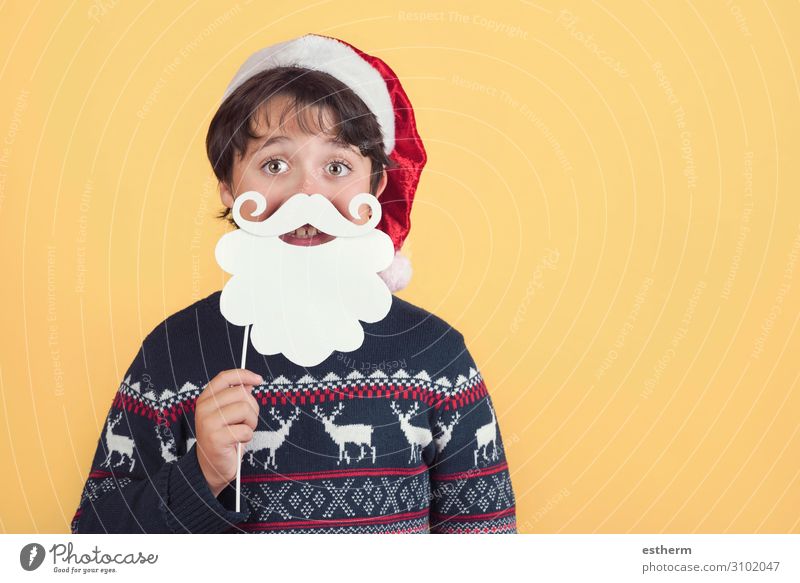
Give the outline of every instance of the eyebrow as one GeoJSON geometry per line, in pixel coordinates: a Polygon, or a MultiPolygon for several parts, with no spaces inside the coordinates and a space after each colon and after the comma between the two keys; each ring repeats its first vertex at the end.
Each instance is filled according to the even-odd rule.
{"type": "MultiPolygon", "coordinates": [[[[290,138],[284,135],[274,135],[265,140],[261,145],[257,147],[253,154],[254,155],[260,151],[276,143],[291,141],[290,138]]],[[[356,153],[355,146],[334,136],[326,140],[326,142],[335,146],[340,149],[351,151],[352,153],[356,153]]],[[[358,153],[360,156],[360,151],[358,153]]]]}

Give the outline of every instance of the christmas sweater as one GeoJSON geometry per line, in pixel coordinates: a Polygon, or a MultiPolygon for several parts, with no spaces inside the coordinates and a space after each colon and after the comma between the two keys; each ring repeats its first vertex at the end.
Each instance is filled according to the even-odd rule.
{"type": "Polygon", "coordinates": [[[220,313],[220,290],[165,319],[146,336],[113,398],[71,526],[72,533],[516,533],[515,499],[496,413],[481,374],[464,343],[462,334],[435,315],[393,295],[390,313],[377,323],[363,323],[365,340],[356,352],[335,352],[315,367],[300,367],[281,355],[260,355],[249,342],[245,368],[261,375],[265,381],[252,392],[260,406],[258,426],[250,443],[242,445],[240,513],[235,511],[235,479],[215,498],[199,467],[194,421],[195,402],[210,379],[223,370],[240,368],[245,328],[229,324],[220,313]]]}

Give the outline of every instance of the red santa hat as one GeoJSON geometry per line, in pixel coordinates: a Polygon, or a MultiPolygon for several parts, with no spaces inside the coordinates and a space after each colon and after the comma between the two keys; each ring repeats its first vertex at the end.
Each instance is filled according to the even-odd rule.
{"type": "Polygon", "coordinates": [[[397,291],[407,286],[411,276],[410,260],[399,251],[410,229],[410,216],[413,199],[427,156],[417,129],[412,106],[397,77],[388,65],[378,58],[368,55],[350,44],[335,38],[313,34],[307,35],[263,48],[250,56],[240,68],[227,88],[223,100],[250,77],[269,69],[284,66],[297,66],[327,73],[344,83],[358,95],[376,117],[381,127],[386,154],[397,164],[394,168],[387,168],[388,182],[380,198],[382,217],[377,227],[391,237],[396,252],[392,265],[380,274],[392,292],[397,291]]]}

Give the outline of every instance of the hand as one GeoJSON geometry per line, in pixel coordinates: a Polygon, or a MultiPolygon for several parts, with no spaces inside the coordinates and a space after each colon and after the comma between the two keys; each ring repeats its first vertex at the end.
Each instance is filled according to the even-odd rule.
{"type": "Polygon", "coordinates": [[[246,369],[232,369],[221,372],[210,381],[196,401],[195,416],[196,447],[199,465],[212,493],[216,497],[236,476],[241,459],[237,453],[239,443],[246,444],[251,441],[258,422],[259,405],[252,393],[254,386],[264,382],[261,376],[246,369]]]}

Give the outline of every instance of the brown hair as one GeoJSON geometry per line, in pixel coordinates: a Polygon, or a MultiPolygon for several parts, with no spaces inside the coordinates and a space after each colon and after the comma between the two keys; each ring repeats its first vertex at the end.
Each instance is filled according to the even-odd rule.
{"type": "MultiPolygon", "coordinates": [[[[335,138],[357,147],[362,155],[370,158],[372,162],[370,184],[370,192],[375,193],[382,177],[382,169],[397,166],[385,153],[381,129],[377,119],[360,97],[342,82],[327,73],[294,66],[287,66],[270,69],[250,77],[225,99],[211,121],[206,139],[207,154],[217,179],[232,188],[234,153],[241,160],[246,153],[249,141],[260,137],[254,133],[259,117],[269,99],[279,96],[286,96],[290,98],[280,116],[279,125],[283,124],[285,117],[291,113],[297,116],[297,122],[303,132],[312,133],[326,129],[335,131],[335,138]],[[305,115],[314,110],[317,114],[315,129],[305,115]],[[326,128],[324,123],[325,113],[333,119],[333,128],[326,128]]],[[[228,207],[216,216],[237,226],[228,207]]]]}

